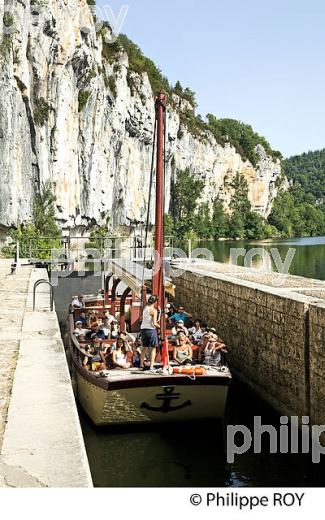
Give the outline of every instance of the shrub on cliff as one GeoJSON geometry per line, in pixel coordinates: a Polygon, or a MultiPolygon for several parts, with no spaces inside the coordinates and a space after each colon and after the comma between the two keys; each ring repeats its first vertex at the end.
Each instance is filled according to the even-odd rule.
{"type": "Polygon", "coordinates": [[[91,91],[81,90],[78,95],[78,111],[81,112],[86,105],[90,96],[91,96],[91,91]]]}
{"type": "Polygon", "coordinates": [[[41,98],[35,99],[34,102],[34,118],[35,124],[39,126],[43,126],[48,120],[50,112],[52,109],[50,106],[42,96],[41,98]]]}
{"type": "Polygon", "coordinates": [[[124,34],[120,34],[117,41],[128,54],[129,64],[129,69],[139,74],[146,72],[148,75],[153,92],[156,93],[160,90],[164,90],[167,92],[171,92],[171,87],[166,77],[162,73],[152,60],[148,58],[142,53],[141,49],[124,34]]]}
{"type": "Polygon", "coordinates": [[[274,151],[264,137],[253,131],[252,127],[249,125],[233,119],[217,119],[212,113],[207,115],[209,130],[213,133],[218,143],[223,144],[228,141],[235,147],[237,152],[241,155],[244,160],[248,159],[255,167],[259,158],[255,150],[257,145],[261,143],[267,154],[276,159],[281,159],[282,156],[280,152],[274,151]]]}

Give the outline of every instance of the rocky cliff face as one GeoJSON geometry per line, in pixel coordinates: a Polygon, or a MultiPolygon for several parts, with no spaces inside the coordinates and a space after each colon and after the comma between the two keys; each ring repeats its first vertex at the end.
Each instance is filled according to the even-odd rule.
{"type": "MultiPolygon", "coordinates": [[[[60,225],[79,229],[92,223],[103,224],[109,216],[113,228],[128,223],[127,218],[144,220],[146,209],[154,120],[153,94],[147,75],[130,74],[137,89],[129,89],[128,56],[123,51],[113,65],[102,59],[102,36],[97,33],[86,0],[0,0],[0,58],[1,62],[0,83],[0,225],[6,228],[31,219],[33,198],[41,183],[50,179],[57,198],[57,218],[60,225]]],[[[243,173],[249,182],[250,198],[255,210],[267,216],[277,191],[275,182],[280,173],[280,164],[266,155],[262,147],[258,150],[260,158],[257,168],[242,159],[230,144],[224,147],[217,144],[212,134],[207,133],[205,139],[198,139],[181,126],[178,110],[170,110],[168,120],[167,206],[172,172],[189,167],[206,182],[202,200],[209,201],[219,195],[228,205],[231,194],[230,182],[238,171],[243,173]]]]}

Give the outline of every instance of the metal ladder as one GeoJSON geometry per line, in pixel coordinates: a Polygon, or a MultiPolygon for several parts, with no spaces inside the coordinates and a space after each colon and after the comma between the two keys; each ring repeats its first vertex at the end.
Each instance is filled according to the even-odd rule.
{"type": "Polygon", "coordinates": [[[39,279],[41,280],[36,281],[34,285],[33,292],[33,311],[35,311],[36,290],[38,287],[38,286],[42,284],[46,284],[50,286],[50,308],[52,312],[53,310],[53,303],[54,299],[53,294],[53,286],[48,280],[44,279],[39,279]]]}

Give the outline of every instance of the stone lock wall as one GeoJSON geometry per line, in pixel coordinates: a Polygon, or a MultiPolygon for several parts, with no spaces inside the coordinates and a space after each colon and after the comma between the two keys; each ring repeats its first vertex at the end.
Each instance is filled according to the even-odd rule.
{"type": "Polygon", "coordinates": [[[309,356],[310,362],[310,409],[311,423],[320,425],[325,424],[325,386],[324,382],[325,368],[325,302],[324,304],[312,305],[310,306],[309,315],[309,356]]]}
{"type": "Polygon", "coordinates": [[[220,336],[226,341],[229,350],[228,361],[233,372],[251,386],[257,393],[283,415],[311,415],[311,423],[322,424],[325,420],[325,389],[323,385],[323,377],[325,365],[325,305],[312,304],[312,298],[288,291],[274,289],[260,284],[232,279],[223,275],[212,273],[203,274],[192,268],[175,279],[177,301],[196,317],[204,319],[212,326],[216,327],[220,336]]]}

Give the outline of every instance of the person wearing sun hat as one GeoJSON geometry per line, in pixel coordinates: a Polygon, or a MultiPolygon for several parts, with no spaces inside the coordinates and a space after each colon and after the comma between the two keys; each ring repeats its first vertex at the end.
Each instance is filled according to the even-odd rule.
{"type": "Polygon", "coordinates": [[[83,328],[82,320],[81,322],[80,320],[75,323],[75,328],[74,333],[77,338],[80,334],[84,334],[85,335],[88,331],[88,330],[83,328]]]}

